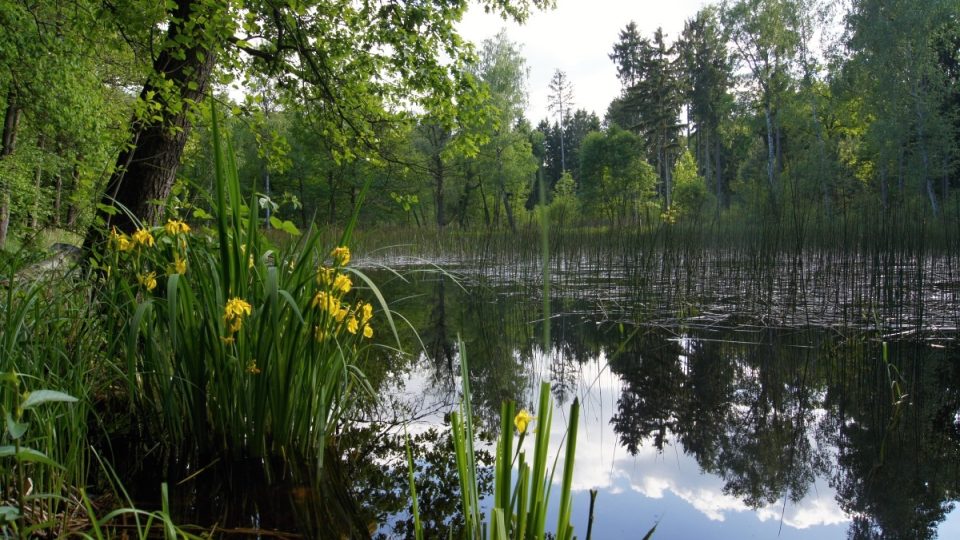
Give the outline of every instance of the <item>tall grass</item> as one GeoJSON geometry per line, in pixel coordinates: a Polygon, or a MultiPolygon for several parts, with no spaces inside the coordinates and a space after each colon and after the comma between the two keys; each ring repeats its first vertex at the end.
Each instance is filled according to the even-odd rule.
{"type": "Polygon", "coordinates": [[[214,224],[209,234],[172,217],[164,227],[142,228],[130,237],[114,232],[102,265],[107,276],[107,302],[114,310],[109,317],[125,336],[119,345],[127,390],[152,436],[176,450],[197,454],[220,453],[235,457],[292,458],[321,461],[328,436],[355,397],[372,392],[356,363],[369,345],[373,332],[394,328],[377,287],[363,273],[349,266],[351,222],[337,246],[320,246],[320,234],[311,230],[284,249],[269,245],[259,229],[255,198],[244,204],[230,142],[222,142],[215,112],[212,121],[215,165],[214,224]],[[366,296],[375,298],[382,316],[374,317],[374,306],[360,297],[361,284],[366,296]]]}
{"type": "Polygon", "coordinates": [[[68,521],[64,516],[76,505],[76,488],[85,484],[89,467],[89,429],[96,423],[92,404],[107,386],[109,379],[103,348],[103,332],[89,300],[89,290],[75,272],[50,276],[29,276],[17,262],[8,259],[0,268],[0,343],[0,371],[5,382],[0,384],[0,408],[3,412],[3,431],[0,435],[0,448],[30,449],[28,455],[18,451],[0,458],[0,507],[17,507],[17,530],[31,534],[65,535],[68,521]],[[72,403],[56,403],[35,407],[36,401],[45,395],[68,395],[77,399],[72,403]],[[50,389],[64,394],[49,394],[50,389]]]}
{"type": "MultiPolygon", "coordinates": [[[[465,519],[464,538],[480,540],[484,539],[499,540],[544,538],[547,532],[546,513],[550,505],[556,461],[550,467],[549,456],[553,405],[549,382],[541,384],[536,419],[526,411],[516,411],[513,401],[504,401],[501,410],[501,425],[496,448],[494,475],[494,493],[488,521],[484,522],[480,502],[474,444],[473,412],[465,347],[460,342],[462,394],[459,410],[451,414],[454,447],[460,487],[462,512],[465,519]],[[529,455],[522,445],[534,420],[536,425],[532,450],[529,455]]],[[[565,455],[559,493],[554,494],[559,506],[554,538],[568,540],[573,538],[573,529],[570,523],[572,510],[572,483],[579,419],[579,402],[576,398],[570,406],[569,424],[565,436],[565,455]]]]}

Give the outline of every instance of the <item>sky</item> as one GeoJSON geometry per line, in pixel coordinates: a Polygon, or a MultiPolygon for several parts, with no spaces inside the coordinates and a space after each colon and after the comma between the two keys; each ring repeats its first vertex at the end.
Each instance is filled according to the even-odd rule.
{"type": "Polygon", "coordinates": [[[610,101],[620,93],[620,84],[616,76],[616,68],[608,56],[622,29],[632,20],[636,22],[642,36],[651,36],[658,26],[663,28],[669,44],[682,31],[685,20],[694,16],[701,7],[713,2],[705,0],[557,0],[555,10],[533,12],[524,26],[505,21],[497,15],[484,13],[482,7],[474,5],[458,27],[462,36],[478,45],[504,28],[512,41],[521,45],[529,69],[527,117],[534,125],[549,115],[547,104],[549,82],[556,68],[565,71],[573,85],[574,107],[593,111],[602,119],[610,101]]]}

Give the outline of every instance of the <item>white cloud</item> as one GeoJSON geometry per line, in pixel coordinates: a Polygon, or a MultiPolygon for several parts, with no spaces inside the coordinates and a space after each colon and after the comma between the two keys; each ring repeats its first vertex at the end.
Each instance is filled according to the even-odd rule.
{"type": "Polygon", "coordinates": [[[610,101],[620,93],[620,87],[615,68],[608,56],[622,28],[633,19],[643,35],[650,36],[658,26],[662,26],[670,42],[681,32],[685,20],[695,15],[700,8],[709,2],[705,0],[675,0],[668,2],[659,2],[628,0],[558,0],[556,10],[533,13],[525,26],[505,22],[497,15],[484,13],[482,8],[474,5],[458,27],[464,37],[478,44],[494,35],[502,28],[506,28],[510,39],[521,44],[530,69],[528,118],[534,125],[548,115],[547,106],[548,83],[555,70],[560,69],[566,72],[573,84],[576,107],[592,111],[602,118],[610,101]]]}

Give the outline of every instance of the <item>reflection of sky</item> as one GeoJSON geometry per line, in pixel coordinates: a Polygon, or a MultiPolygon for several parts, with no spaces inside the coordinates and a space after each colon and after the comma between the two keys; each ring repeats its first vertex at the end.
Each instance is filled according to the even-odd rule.
{"type": "MultiPolygon", "coordinates": [[[[758,509],[749,508],[737,497],[723,493],[723,479],[702,472],[696,460],[685,454],[678,442],[667,446],[660,454],[652,444],[643,445],[636,456],[631,456],[619,443],[610,420],[616,410],[622,387],[619,377],[606,368],[606,357],[580,364],[575,391],[581,402],[581,408],[574,477],[573,524],[578,537],[586,537],[590,489],[598,489],[593,530],[593,538],[641,538],[654,524],[658,524],[654,538],[799,538],[846,538],[849,518],[838,506],[833,489],[822,479],[817,480],[802,500],[796,503],[781,500],[758,509]]],[[[428,370],[413,371],[398,390],[434,412],[409,427],[411,432],[420,431],[430,424],[439,424],[443,412],[432,408],[426,402],[448,396],[449,387],[440,390],[428,370]]],[[[548,464],[557,460],[551,513],[547,517],[548,530],[555,529],[557,500],[564,456],[557,456],[565,434],[570,402],[554,405],[548,464]]],[[[549,373],[549,361],[541,354],[535,354],[529,365],[530,380],[526,402],[535,403],[541,374],[549,373]]],[[[960,511],[953,511],[939,528],[939,538],[960,538],[960,511]]],[[[532,452],[533,437],[527,437],[524,444],[529,456],[532,452]]]]}
{"type": "MultiPolygon", "coordinates": [[[[702,473],[695,459],[684,454],[681,447],[668,446],[661,455],[652,445],[643,446],[635,457],[620,446],[610,421],[621,391],[620,378],[605,368],[606,359],[601,359],[583,364],[578,392],[581,402],[581,423],[578,437],[574,481],[574,527],[579,535],[585,535],[589,502],[588,489],[598,489],[593,532],[596,538],[640,538],[659,520],[655,538],[728,537],[837,538],[845,536],[848,519],[835,500],[833,490],[820,480],[801,501],[784,506],[783,501],[758,509],[749,508],[735,496],[723,494],[723,479],[702,473]]],[[[551,461],[564,435],[569,404],[555,406],[551,437],[551,461]]],[[[562,454],[558,460],[556,478],[560,476],[564,461],[562,454]]]]}

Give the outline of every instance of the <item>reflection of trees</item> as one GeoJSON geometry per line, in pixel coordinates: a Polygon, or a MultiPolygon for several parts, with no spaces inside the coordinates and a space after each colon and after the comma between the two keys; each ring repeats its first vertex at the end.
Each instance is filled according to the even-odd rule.
{"type": "Polygon", "coordinates": [[[625,345],[622,351],[609,361],[611,369],[621,377],[624,383],[623,391],[618,401],[618,411],[611,419],[614,429],[619,435],[621,442],[631,454],[636,454],[643,441],[651,437],[656,448],[662,452],[668,433],[676,430],[681,396],[685,378],[679,362],[680,348],[679,344],[652,332],[637,335],[625,345]]]}
{"type": "Polygon", "coordinates": [[[460,300],[457,322],[463,333],[470,369],[474,411],[483,427],[492,431],[498,426],[501,403],[506,400],[522,401],[527,384],[526,370],[522,362],[524,345],[530,342],[529,314],[520,309],[515,299],[496,295],[491,290],[479,290],[472,294],[463,294],[460,300]]]}
{"type": "Polygon", "coordinates": [[[691,340],[687,352],[686,405],[677,412],[679,429],[677,434],[686,452],[694,457],[700,466],[707,470],[715,470],[717,466],[717,458],[724,433],[724,420],[729,410],[729,405],[733,398],[733,382],[735,370],[731,362],[722,361],[722,343],[718,341],[691,340]]]}
{"type": "MultiPolygon", "coordinates": [[[[478,425],[494,428],[502,399],[522,400],[532,379],[549,375],[560,402],[580,385],[580,363],[607,353],[611,370],[622,378],[622,391],[611,423],[621,443],[633,454],[648,444],[659,450],[678,442],[706,472],[723,478],[725,491],[758,508],[784,497],[797,501],[805,495],[816,477],[828,478],[840,505],[853,519],[848,533],[851,538],[931,538],[960,491],[960,350],[955,344],[939,351],[926,346],[891,346],[890,362],[900,371],[888,371],[876,345],[862,340],[841,342],[821,330],[802,331],[755,330],[695,332],[682,339],[664,330],[645,330],[626,340],[614,325],[597,323],[600,316],[574,300],[554,300],[552,335],[548,357],[540,358],[540,303],[523,303],[524,296],[479,288],[469,290],[429,283],[430,289],[400,309],[419,330],[432,328],[450,344],[460,332],[469,355],[478,425]],[[909,397],[896,406],[897,396],[891,393],[891,375],[909,397]]],[[[435,362],[437,373],[454,387],[447,362],[435,362]]]]}
{"type": "Polygon", "coordinates": [[[897,369],[890,369],[882,362],[879,346],[868,347],[853,359],[851,368],[830,384],[829,401],[836,415],[826,418],[822,432],[837,447],[837,467],[831,480],[842,508],[855,517],[848,534],[850,538],[934,538],[938,524],[952,507],[960,486],[960,445],[954,436],[956,411],[960,410],[960,365],[956,350],[937,352],[921,344],[901,344],[890,349],[890,361],[897,369]],[[892,381],[901,387],[892,391],[892,381]]]}
{"type": "Polygon", "coordinates": [[[718,460],[716,472],[726,480],[725,491],[743,499],[747,505],[758,507],[788,496],[794,503],[803,498],[823,463],[807,434],[814,422],[811,381],[807,380],[811,367],[813,349],[784,347],[773,330],[763,331],[763,345],[743,348],[742,354],[733,358],[737,371],[736,387],[718,460]]]}
{"type": "MultiPolygon", "coordinates": [[[[604,327],[596,323],[593,319],[578,311],[573,302],[568,300],[556,300],[552,303],[551,312],[559,314],[551,319],[551,341],[547,367],[552,391],[557,404],[561,406],[566,405],[576,390],[580,377],[580,367],[582,362],[591,358],[597,358],[604,347],[604,343],[610,339],[609,332],[604,333],[604,327]]],[[[535,326],[535,338],[543,335],[543,320],[535,326]]]]}
{"type": "MultiPolygon", "coordinates": [[[[374,538],[414,538],[409,494],[408,469],[404,436],[385,432],[383,426],[373,426],[353,429],[343,435],[345,443],[355,450],[348,455],[347,464],[352,489],[356,499],[362,502],[369,521],[381,525],[381,532],[374,538]],[[392,520],[389,516],[402,516],[392,520]]],[[[449,424],[445,424],[441,429],[433,428],[410,437],[411,454],[415,464],[415,478],[421,520],[426,538],[461,537],[464,521],[461,509],[459,484],[449,424]]],[[[489,496],[492,491],[492,454],[478,448],[478,479],[481,497],[489,496]]]]}
{"type": "Polygon", "coordinates": [[[624,386],[612,424],[622,443],[634,455],[646,441],[661,451],[674,435],[705,471],[718,475],[725,480],[724,491],[744,500],[748,505],[759,507],[785,496],[796,501],[804,496],[823,462],[807,435],[813,419],[813,405],[806,378],[810,359],[804,356],[809,349],[780,349],[771,335],[766,346],[760,347],[691,339],[679,341],[663,334],[650,332],[637,336],[611,364],[611,368],[623,378],[624,386]]]}
{"type": "Polygon", "coordinates": [[[430,303],[430,312],[428,320],[428,326],[421,331],[422,338],[428,355],[435,363],[440,364],[445,363],[451,370],[455,352],[455,336],[451,336],[448,327],[448,318],[446,310],[446,278],[439,276],[434,284],[430,303]]]}

